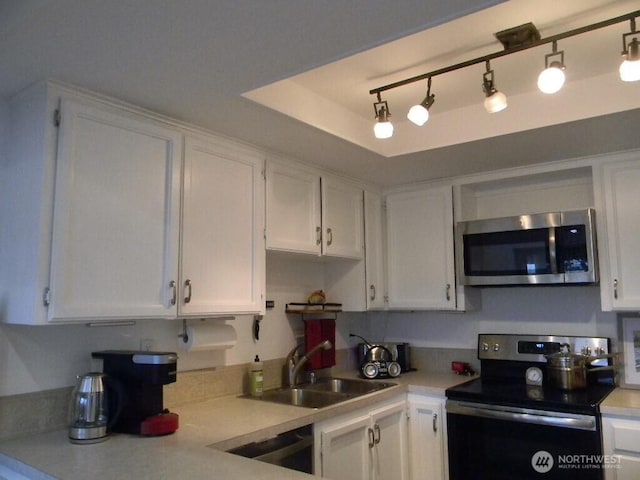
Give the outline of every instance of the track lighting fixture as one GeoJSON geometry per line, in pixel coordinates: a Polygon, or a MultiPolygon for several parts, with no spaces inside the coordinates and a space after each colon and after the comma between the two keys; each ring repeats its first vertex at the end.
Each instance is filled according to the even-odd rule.
{"type": "Polygon", "coordinates": [[[407,85],[419,81],[428,80],[427,94],[420,104],[412,106],[407,116],[410,121],[420,126],[427,122],[430,108],[434,102],[434,96],[430,91],[432,78],[447,73],[485,62],[486,70],[483,76],[483,90],[486,96],[484,103],[485,109],[490,113],[499,112],[507,107],[507,97],[497,90],[493,71],[490,67],[490,61],[502,57],[547,44],[552,42],[552,53],[545,55],[545,70],[538,76],[538,87],[542,92],[551,94],[560,90],[565,82],[564,51],[557,51],[557,41],[627,21],[631,21],[631,32],[623,35],[623,53],[624,60],[620,67],[620,76],[623,81],[631,82],[640,80],[640,32],[636,31],[636,18],[640,17],[640,10],[574,29],[542,39],[532,22],[496,33],[496,38],[503,44],[504,50],[465,61],[369,90],[369,94],[376,94],[378,101],[374,103],[377,121],[374,130],[376,138],[390,138],[393,134],[393,126],[389,120],[390,115],[386,101],[381,101],[381,92],[407,85]]]}
{"type": "Polygon", "coordinates": [[[428,79],[428,84],[427,93],[424,99],[418,104],[412,106],[407,115],[407,118],[413,123],[418,126],[422,126],[428,121],[429,117],[429,109],[433,104],[435,100],[435,95],[431,93],[431,76],[428,79]]]}
{"type": "Polygon", "coordinates": [[[640,32],[636,32],[635,17],[630,20],[631,24],[631,32],[627,33],[623,35],[623,50],[622,54],[624,59],[619,70],[621,80],[628,82],[636,81],[640,80],[640,32]],[[627,38],[631,38],[630,42],[627,38]]]}
{"type": "Polygon", "coordinates": [[[540,91],[547,94],[552,94],[556,93],[561,89],[565,82],[565,76],[564,71],[565,67],[564,62],[564,51],[557,52],[557,42],[553,40],[552,47],[552,53],[545,55],[545,69],[540,74],[538,78],[537,84],[540,91]],[[559,59],[550,61],[551,57],[559,57],[559,59]]]}
{"type": "Polygon", "coordinates": [[[490,67],[490,61],[486,60],[486,71],[483,75],[483,90],[486,96],[484,103],[485,110],[489,113],[496,113],[504,110],[507,106],[507,100],[506,95],[498,91],[495,85],[494,74],[490,67]]]}
{"type": "Polygon", "coordinates": [[[379,100],[373,104],[376,115],[376,122],[374,126],[374,134],[376,138],[381,139],[390,138],[393,134],[393,126],[389,119],[390,115],[388,105],[386,101],[382,101],[381,97],[379,92],[376,99],[379,100]]]}

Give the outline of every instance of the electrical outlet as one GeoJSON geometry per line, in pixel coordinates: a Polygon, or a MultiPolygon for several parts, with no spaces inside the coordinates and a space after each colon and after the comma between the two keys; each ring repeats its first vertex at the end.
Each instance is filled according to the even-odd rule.
{"type": "Polygon", "coordinates": [[[152,339],[141,339],[140,342],[140,350],[143,351],[151,351],[153,348],[155,341],[152,339]]]}

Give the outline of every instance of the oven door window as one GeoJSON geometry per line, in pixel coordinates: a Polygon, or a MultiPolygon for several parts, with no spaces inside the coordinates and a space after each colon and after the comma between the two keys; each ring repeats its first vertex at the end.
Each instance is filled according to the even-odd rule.
{"type": "MultiPolygon", "coordinates": [[[[588,431],[562,427],[537,425],[513,421],[492,419],[448,413],[447,418],[450,480],[524,480],[528,479],[553,480],[602,480],[604,471],[599,464],[588,463],[581,455],[598,456],[602,453],[599,431],[588,431]],[[551,455],[538,454],[538,452],[547,452],[551,455]]],[[[590,462],[596,461],[591,457],[590,462]]]]}
{"type": "Polygon", "coordinates": [[[553,262],[550,257],[550,237],[548,228],[520,230],[501,232],[473,234],[467,234],[463,236],[464,248],[464,268],[466,276],[495,276],[551,274],[553,262]]]}

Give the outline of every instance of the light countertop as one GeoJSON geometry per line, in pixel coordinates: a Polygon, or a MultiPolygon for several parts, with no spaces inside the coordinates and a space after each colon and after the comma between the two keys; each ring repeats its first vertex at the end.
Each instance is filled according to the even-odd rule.
{"type": "Polygon", "coordinates": [[[171,410],[179,414],[181,426],[176,433],[167,436],[146,438],[124,434],[112,434],[106,441],[91,445],[74,445],[68,441],[66,429],[4,441],[0,445],[0,463],[35,479],[85,480],[92,477],[102,480],[128,478],[180,479],[187,478],[192,480],[216,478],[279,480],[313,478],[305,474],[225,453],[224,451],[250,442],[264,440],[285,431],[365,407],[406,392],[444,396],[445,389],[471,379],[450,373],[410,372],[392,380],[396,386],[325,408],[313,409],[283,405],[232,396],[177,407],[171,410]]]}
{"type": "Polygon", "coordinates": [[[605,399],[600,408],[602,414],[611,415],[620,415],[637,417],[640,421],[640,390],[621,388],[617,388],[605,399]]]}

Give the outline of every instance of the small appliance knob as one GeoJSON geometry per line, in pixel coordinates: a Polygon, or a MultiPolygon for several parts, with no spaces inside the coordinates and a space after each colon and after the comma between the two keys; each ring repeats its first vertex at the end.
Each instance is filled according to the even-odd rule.
{"type": "Polygon", "coordinates": [[[495,352],[499,352],[500,350],[500,345],[499,343],[495,343],[493,346],[493,351],[495,352]]]}
{"type": "Polygon", "coordinates": [[[489,347],[488,343],[484,342],[482,345],[482,351],[487,352],[489,351],[489,347]]]}

